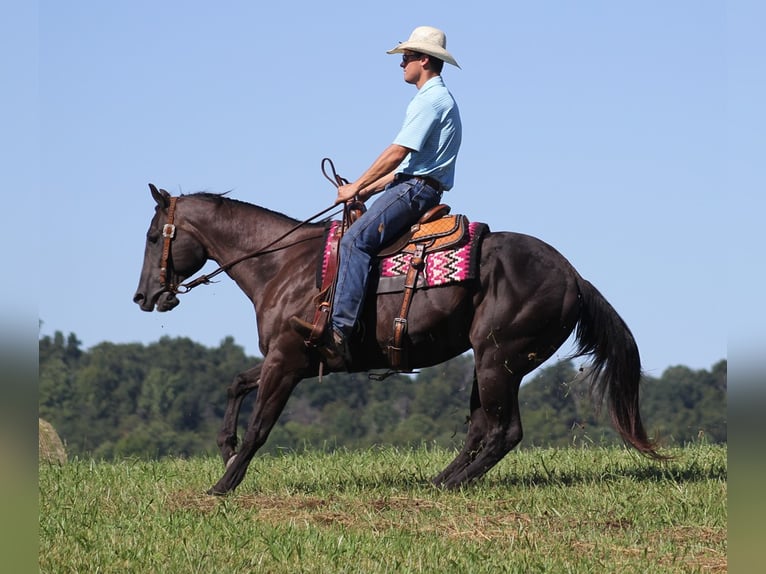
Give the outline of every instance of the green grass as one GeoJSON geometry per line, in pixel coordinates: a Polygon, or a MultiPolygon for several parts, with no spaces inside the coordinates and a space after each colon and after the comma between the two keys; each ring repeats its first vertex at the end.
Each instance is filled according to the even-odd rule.
{"type": "Polygon", "coordinates": [[[481,481],[460,491],[439,491],[427,481],[449,462],[455,453],[424,448],[412,451],[383,448],[359,452],[308,453],[256,457],[245,480],[234,494],[218,498],[202,494],[218,479],[223,469],[218,459],[103,462],[75,459],[63,466],[41,464],[39,477],[40,517],[40,572],[275,572],[437,572],[625,572],[726,572],[727,563],[727,447],[697,445],[669,451],[677,458],[667,463],[653,463],[621,448],[531,449],[511,453],[481,481]]]}

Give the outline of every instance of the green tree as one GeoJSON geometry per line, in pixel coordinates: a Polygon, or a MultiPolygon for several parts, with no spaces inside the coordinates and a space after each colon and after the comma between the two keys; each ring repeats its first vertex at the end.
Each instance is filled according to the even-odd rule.
{"type": "Polygon", "coordinates": [[[690,369],[684,366],[676,366],[667,368],[659,379],[647,378],[643,387],[644,397],[642,407],[648,428],[657,433],[664,442],[682,444],[703,438],[711,442],[726,442],[727,435],[727,362],[723,360],[714,365],[711,371],[690,369]]]}
{"type": "MultiPolygon", "coordinates": [[[[249,358],[230,336],[216,348],[207,348],[187,338],[164,338],[148,345],[102,343],[84,351],[76,336],[59,333],[39,338],[39,412],[57,428],[71,455],[106,457],[186,455],[216,451],[215,441],[226,403],[226,391],[236,374],[254,366],[261,359],[249,358]]],[[[265,451],[310,448],[365,448],[375,444],[411,445],[425,443],[458,448],[464,438],[473,374],[473,358],[467,354],[412,375],[397,374],[377,381],[364,374],[340,374],[304,381],[297,387],[266,444],[265,451]]],[[[678,366],[667,369],[660,379],[648,377],[643,381],[641,407],[647,429],[659,431],[669,444],[701,439],[716,442],[726,441],[726,361],[720,361],[709,371],[678,366]]],[[[525,435],[524,445],[572,445],[585,441],[610,442],[618,440],[605,415],[597,417],[589,399],[587,382],[570,361],[563,361],[539,371],[520,390],[520,407],[525,435]]],[[[239,433],[249,417],[256,390],[243,405],[239,433]]]]}
{"type": "Polygon", "coordinates": [[[53,425],[66,445],[80,416],[80,411],[75,392],[75,376],[78,370],[82,354],[79,341],[73,333],[66,337],[58,330],[52,337],[44,336],[39,340],[38,371],[39,415],[53,425]]]}
{"type": "Polygon", "coordinates": [[[576,369],[570,361],[561,361],[539,371],[537,375],[520,389],[519,396],[522,424],[524,431],[524,444],[563,446],[585,440],[592,440],[603,432],[596,418],[594,409],[589,399],[588,386],[584,374],[576,369]]]}

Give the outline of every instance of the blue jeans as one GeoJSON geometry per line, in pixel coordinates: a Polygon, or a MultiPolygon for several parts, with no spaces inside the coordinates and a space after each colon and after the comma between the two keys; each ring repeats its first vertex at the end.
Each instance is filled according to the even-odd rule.
{"type": "Polygon", "coordinates": [[[370,270],[371,259],[386,245],[398,238],[404,231],[416,223],[427,210],[439,204],[442,194],[420,179],[410,178],[395,182],[388,186],[357,221],[350,226],[340,241],[338,274],[331,319],[333,328],[339,331],[346,337],[350,336],[359,317],[365,298],[370,270]]]}

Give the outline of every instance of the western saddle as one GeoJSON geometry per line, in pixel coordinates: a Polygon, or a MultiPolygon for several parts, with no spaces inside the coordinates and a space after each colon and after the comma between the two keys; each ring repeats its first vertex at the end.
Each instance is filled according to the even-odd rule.
{"type": "MultiPolygon", "coordinates": [[[[393,331],[388,347],[389,361],[393,370],[407,370],[405,338],[408,328],[408,316],[419,275],[424,270],[426,254],[455,246],[466,239],[468,231],[468,219],[463,215],[450,215],[450,207],[445,204],[440,204],[425,212],[418,222],[393,243],[382,249],[378,256],[382,258],[399,253],[410,254],[409,265],[404,283],[402,303],[398,314],[393,321],[393,331]]],[[[329,246],[330,252],[327,258],[327,266],[323,278],[320,292],[316,299],[317,306],[311,334],[306,340],[306,345],[317,346],[322,337],[331,313],[332,296],[337,275],[339,241],[347,226],[343,225],[329,246]]],[[[347,216],[349,226],[364,212],[364,204],[350,204],[347,216]]]]}

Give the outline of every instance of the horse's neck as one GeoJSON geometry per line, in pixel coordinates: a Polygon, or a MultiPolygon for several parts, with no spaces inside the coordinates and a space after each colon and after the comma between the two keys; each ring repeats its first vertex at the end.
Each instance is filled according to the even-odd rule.
{"type": "Polygon", "coordinates": [[[232,260],[261,250],[296,225],[290,218],[257,206],[231,200],[223,199],[220,204],[204,204],[201,209],[196,210],[192,224],[195,228],[200,240],[204,245],[211,259],[222,265],[232,260]]]}
{"type": "Polygon", "coordinates": [[[226,271],[250,297],[272,279],[280,269],[287,267],[295,271],[297,282],[301,267],[315,265],[316,258],[311,255],[321,249],[322,227],[314,225],[303,226],[296,220],[264,208],[233,200],[223,199],[216,204],[200,199],[201,203],[194,211],[192,224],[209,257],[221,266],[226,266],[232,262],[242,260],[226,271]]]}

